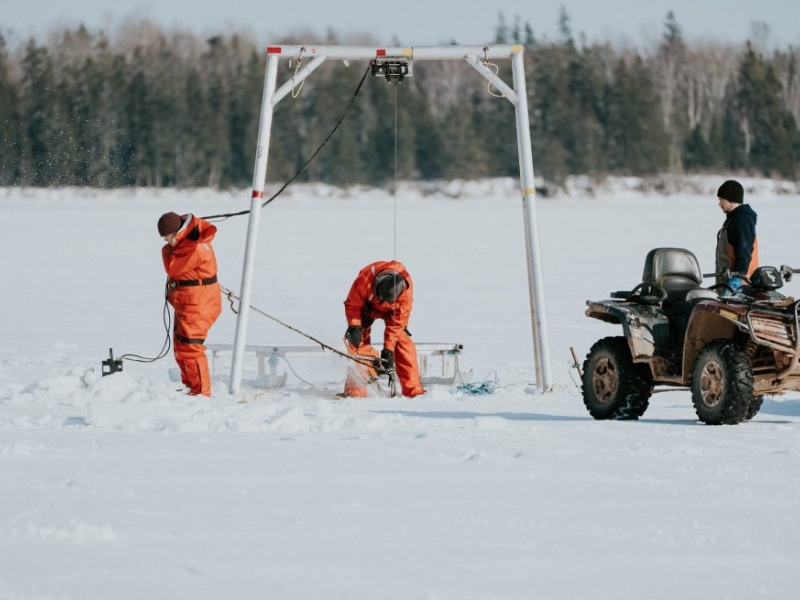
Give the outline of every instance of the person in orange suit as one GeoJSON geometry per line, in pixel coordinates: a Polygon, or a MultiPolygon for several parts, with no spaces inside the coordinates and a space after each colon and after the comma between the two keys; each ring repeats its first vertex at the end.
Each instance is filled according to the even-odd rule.
{"type": "Polygon", "coordinates": [[[163,264],[168,276],[167,299],[174,310],[175,317],[173,342],[175,358],[181,372],[182,382],[189,390],[190,395],[211,396],[211,381],[206,353],[205,341],[209,330],[220,314],[221,310],[220,288],[217,282],[217,262],[211,243],[218,229],[208,222],[191,214],[181,215],[169,211],[158,219],[158,232],[167,243],[162,249],[163,264]]]}
{"type": "MultiPolygon", "coordinates": [[[[413,304],[413,282],[404,265],[397,261],[377,261],[363,268],[358,274],[344,303],[348,327],[345,334],[345,343],[351,355],[372,358],[380,356],[383,364],[395,366],[402,393],[405,397],[414,397],[425,393],[420,380],[416,349],[407,328],[413,304]],[[382,319],[385,323],[383,350],[379,353],[371,344],[371,327],[376,319],[382,319]]],[[[366,397],[367,393],[365,383],[375,377],[375,370],[355,363],[349,367],[343,396],[366,397]]]]}

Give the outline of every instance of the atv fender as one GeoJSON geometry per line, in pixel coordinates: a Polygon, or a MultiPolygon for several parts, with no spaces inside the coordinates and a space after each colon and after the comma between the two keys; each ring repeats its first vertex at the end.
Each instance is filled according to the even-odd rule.
{"type": "Polygon", "coordinates": [[[701,350],[713,340],[723,339],[732,340],[737,331],[745,331],[746,327],[739,321],[738,315],[734,312],[721,309],[718,303],[706,303],[702,302],[695,307],[690,318],[685,337],[683,356],[683,381],[688,384],[698,356],[701,350]]]}
{"type": "Polygon", "coordinates": [[[650,362],[656,352],[656,348],[662,348],[668,346],[670,342],[670,332],[668,319],[659,306],[653,305],[646,305],[624,301],[610,300],[603,301],[587,301],[586,316],[622,326],[624,337],[627,339],[634,362],[650,362]]]}

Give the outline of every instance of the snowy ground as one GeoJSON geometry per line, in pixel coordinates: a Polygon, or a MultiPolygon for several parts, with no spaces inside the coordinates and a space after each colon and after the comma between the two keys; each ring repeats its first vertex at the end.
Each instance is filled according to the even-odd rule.
{"type": "MultiPolygon", "coordinates": [[[[151,364],[126,363],[124,373],[101,379],[100,364],[109,351],[155,355],[165,335],[161,318],[163,279],[155,221],[167,209],[204,215],[247,208],[249,195],[194,191],[0,190],[4,287],[0,306],[0,599],[18,600],[282,598],[413,599],[796,599],[800,543],[800,393],[768,399],[754,421],[735,427],[710,427],[697,423],[687,391],[658,394],[639,422],[597,422],[588,417],[570,373],[570,345],[583,357],[592,342],[618,329],[583,317],[584,302],[637,283],[647,250],[657,246],[683,246],[695,251],[705,272],[712,270],[715,235],[723,219],[714,199],[715,177],[702,194],[642,195],[626,182],[589,196],[580,193],[537,201],[555,392],[539,395],[534,385],[521,204],[514,186],[502,181],[455,186],[431,196],[403,187],[397,199],[397,255],[415,279],[416,304],[410,327],[416,341],[464,343],[462,365],[478,381],[496,374],[502,387],[493,395],[472,398],[435,385],[423,398],[333,401],[344,379],[345,364],[330,353],[291,356],[286,387],[269,391],[248,386],[240,397],[231,397],[221,374],[210,401],[181,395],[167,376],[173,357],[151,364]]],[[[263,211],[252,304],[331,344],[339,344],[345,328],[342,301],[360,266],[394,254],[394,201],[384,193],[297,186],[263,211]]],[[[756,184],[748,198],[758,213],[762,263],[800,265],[800,202],[796,193],[756,184]]],[[[239,290],[246,217],[222,222],[216,244],[222,284],[239,290]]],[[[248,343],[302,345],[311,343],[255,314],[251,316],[248,343]]],[[[227,309],[209,336],[212,343],[231,343],[236,319],[227,309]]],[[[791,282],[784,292],[800,295],[800,282],[791,282]]]]}

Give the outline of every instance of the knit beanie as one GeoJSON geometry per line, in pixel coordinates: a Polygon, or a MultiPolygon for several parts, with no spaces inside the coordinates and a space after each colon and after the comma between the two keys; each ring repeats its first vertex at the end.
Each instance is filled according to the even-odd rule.
{"type": "Polygon", "coordinates": [[[744,193],[742,185],[738,182],[734,180],[726,180],[720,187],[716,197],[724,199],[730,202],[739,204],[743,203],[744,193]]]}
{"type": "Polygon", "coordinates": [[[176,233],[180,230],[182,224],[182,220],[180,216],[174,212],[169,212],[164,214],[159,218],[157,227],[160,237],[176,233]]]}

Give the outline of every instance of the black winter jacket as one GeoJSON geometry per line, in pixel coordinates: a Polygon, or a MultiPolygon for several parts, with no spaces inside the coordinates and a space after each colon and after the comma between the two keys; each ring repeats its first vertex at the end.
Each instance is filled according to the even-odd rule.
{"type": "Polygon", "coordinates": [[[732,271],[743,274],[748,273],[757,243],[756,230],[757,214],[747,203],[742,205],[728,213],[722,228],[719,232],[717,238],[717,271],[728,268],[732,271]]]}

